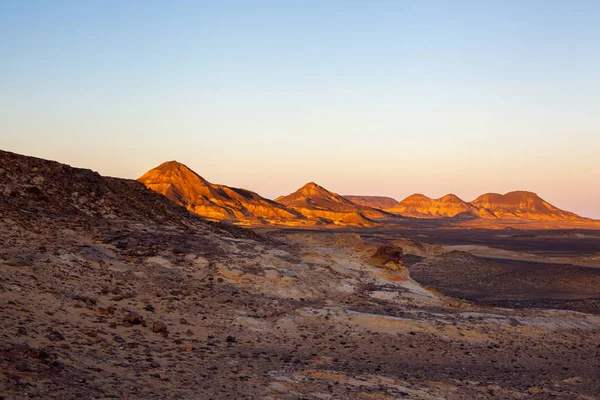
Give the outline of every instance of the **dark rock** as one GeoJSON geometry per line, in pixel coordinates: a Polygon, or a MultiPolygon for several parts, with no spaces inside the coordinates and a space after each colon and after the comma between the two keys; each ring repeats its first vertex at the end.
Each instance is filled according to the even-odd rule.
{"type": "Polygon", "coordinates": [[[28,357],[31,358],[40,360],[44,360],[48,359],[51,355],[51,354],[45,351],[40,349],[30,348],[27,352],[28,357]]]}
{"type": "Polygon", "coordinates": [[[162,322],[158,321],[156,321],[155,323],[154,321],[152,328],[153,332],[157,333],[161,333],[163,336],[167,336],[168,334],[168,329],[166,324],[162,322]]]}
{"type": "Polygon", "coordinates": [[[394,246],[384,245],[386,246],[379,246],[371,258],[371,260],[374,264],[379,266],[383,266],[390,262],[399,265],[404,265],[403,258],[403,252],[402,248],[394,246]]]}
{"type": "Polygon", "coordinates": [[[511,326],[522,326],[522,323],[515,318],[510,318],[509,321],[511,326]]]}
{"type": "Polygon", "coordinates": [[[64,336],[59,332],[55,330],[53,330],[47,335],[44,336],[51,341],[60,341],[65,340],[64,336]]]}
{"type": "Polygon", "coordinates": [[[140,315],[134,312],[129,312],[125,317],[123,321],[134,325],[138,324],[142,324],[144,322],[144,318],[140,315]]]}

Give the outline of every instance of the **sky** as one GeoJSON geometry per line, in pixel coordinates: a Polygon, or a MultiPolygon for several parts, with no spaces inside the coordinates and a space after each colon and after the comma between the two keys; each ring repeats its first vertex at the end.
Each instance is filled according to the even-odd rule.
{"type": "Polygon", "coordinates": [[[179,160],[211,182],[250,189],[270,199],[293,191],[310,180],[341,194],[386,195],[399,200],[415,192],[437,198],[451,192],[468,201],[485,192],[534,191],[554,205],[600,220],[600,2],[595,0],[465,1],[426,0],[364,1],[118,1],[0,0],[0,148],[95,170],[104,175],[135,178],[164,161],[179,160]]]}

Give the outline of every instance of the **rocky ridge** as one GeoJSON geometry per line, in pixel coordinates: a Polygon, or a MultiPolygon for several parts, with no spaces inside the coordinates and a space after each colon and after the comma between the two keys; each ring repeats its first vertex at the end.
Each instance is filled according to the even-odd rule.
{"type": "Polygon", "coordinates": [[[589,220],[573,213],[565,211],[551,205],[534,193],[523,191],[515,191],[503,195],[492,193],[485,194],[470,202],[466,202],[455,195],[449,194],[438,199],[433,199],[421,194],[414,194],[402,200],[395,205],[386,209],[386,211],[408,217],[419,218],[447,218],[470,219],[509,220],[554,221],[584,221],[589,220]]]}
{"type": "Polygon", "coordinates": [[[421,218],[451,218],[455,217],[462,218],[470,218],[485,217],[486,212],[482,214],[478,208],[460,199],[456,195],[450,194],[438,199],[433,199],[421,194],[414,194],[399,202],[392,207],[387,209],[386,211],[410,217],[421,218]]]}
{"type": "Polygon", "coordinates": [[[492,193],[485,194],[468,203],[451,193],[435,200],[422,194],[414,194],[398,202],[391,198],[380,196],[341,196],[311,182],[289,195],[281,196],[273,201],[265,198],[252,191],[214,184],[209,182],[183,164],[170,160],[149,171],[137,180],[192,212],[213,221],[225,221],[240,225],[260,226],[267,225],[298,227],[320,225],[358,227],[378,226],[385,222],[398,220],[395,216],[430,219],[481,220],[490,220],[490,223],[506,221],[556,221],[593,222],[576,214],[554,207],[534,193],[523,191],[510,192],[504,195],[492,193]]]}

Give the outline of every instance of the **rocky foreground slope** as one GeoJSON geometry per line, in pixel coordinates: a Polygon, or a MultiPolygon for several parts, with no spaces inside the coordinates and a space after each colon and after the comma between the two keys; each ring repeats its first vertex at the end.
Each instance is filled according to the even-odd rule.
{"type": "Polygon", "coordinates": [[[402,247],[383,237],[367,239],[355,234],[276,231],[265,237],[234,227],[208,222],[134,181],[102,177],[93,172],[43,160],[1,152],[0,157],[0,299],[2,306],[0,330],[0,395],[6,399],[371,399],[549,399],[595,399],[600,390],[597,374],[600,367],[599,317],[566,311],[516,310],[480,306],[443,296],[414,283],[405,267],[402,247]]]}

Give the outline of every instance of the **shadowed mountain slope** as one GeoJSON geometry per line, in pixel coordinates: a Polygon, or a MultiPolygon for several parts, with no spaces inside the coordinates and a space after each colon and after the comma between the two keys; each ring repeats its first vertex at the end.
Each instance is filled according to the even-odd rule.
{"type": "MultiPolygon", "coordinates": [[[[144,235],[138,227],[145,226],[160,230],[165,237],[168,230],[180,230],[195,235],[204,243],[214,245],[219,237],[259,238],[254,232],[236,227],[210,222],[188,211],[149,189],[135,180],[105,177],[89,169],[76,168],[53,161],[0,151],[0,215],[4,216],[5,232],[18,225],[23,232],[34,232],[46,230],[53,234],[43,240],[46,246],[52,241],[65,242],[73,238],[84,241],[83,237],[92,236],[109,244],[123,247],[128,240],[133,240],[130,233],[138,229],[137,235],[144,235]]],[[[5,249],[0,251],[0,259],[8,254],[5,249]]]]}
{"type": "Polygon", "coordinates": [[[393,207],[398,201],[390,197],[380,196],[371,196],[349,195],[344,195],[345,198],[351,201],[356,204],[363,206],[370,207],[382,210],[393,207]]]}
{"type": "Polygon", "coordinates": [[[516,219],[541,220],[560,220],[583,221],[587,219],[574,214],[574,213],[562,210],[550,204],[534,193],[526,191],[513,191],[503,195],[495,193],[490,193],[484,194],[473,200],[470,204],[482,210],[485,210],[491,213],[496,217],[502,219],[516,219]]]}
{"type": "Polygon", "coordinates": [[[312,182],[310,182],[291,194],[277,198],[276,201],[288,207],[296,210],[309,217],[319,218],[326,222],[330,221],[338,225],[365,226],[377,224],[373,219],[380,219],[389,218],[391,214],[369,207],[359,205],[312,182]]]}
{"type": "Polygon", "coordinates": [[[110,220],[125,219],[134,221],[173,222],[182,223],[191,222],[198,224],[208,225],[208,223],[149,190],[142,184],[133,180],[105,177],[91,170],[78,168],[52,161],[0,151],[0,191],[2,195],[0,203],[3,212],[8,212],[16,207],[20,209],[21,217],[41,218],[46,215],[50,215],[54,218],[63,218],[80,219],[88,217],[110,220]]]}
{"type": "Polygon", "coordinates": [[[184,165],[175,161],[166,162],[151,170],[137,180],[153,190],[164,195],[176,203],[185,207],[190,211],[209,219],[220,221],[232,221],[239,224],[259,224],[280,223],[288,225],[301,224],[306,218],[300,213],[275,202],[262,197],[256,193],[248,190],[229,187],[224,185],[212,184],[184,165]]]}

